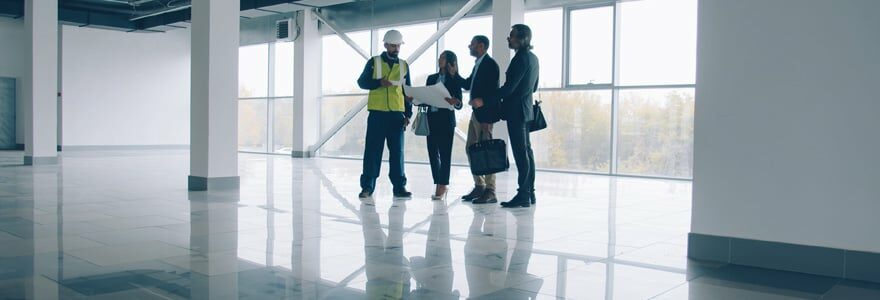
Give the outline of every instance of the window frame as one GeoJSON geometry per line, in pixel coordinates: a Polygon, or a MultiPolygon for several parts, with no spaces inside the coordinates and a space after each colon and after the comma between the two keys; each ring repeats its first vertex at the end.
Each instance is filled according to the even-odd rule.
{"type": "Polygon", "coordinates": [[[266,103],[266,114],[265,118],[266,122],[266,146],[263,151],[247,150],[243,150],[237,144],[237,149],[239,153],[251,153],[277,155],[291,155],[291,153],[282,151],[275,151],[276,145],[274,138],[275,130],[275,114],[276,100],[290,100],[295,103],[295,98],[296,90],[294,85],[292,95],[285,95],[275,96],[275,70],[276,64],[275,53],[275,48],[277,43],[291,43],[294,48],[296,42],[273,41],[273,42],[255,44],[251,45],[243,45],[238,48],[259,45],[267,45],[267,74],[266,97],[238,97],[236,101],[251,101],[264,100],[266,103]]]}
{"type": "MultiPolygon", "coordinates": [[[[677,177],[622,173],[618,172],[619,160],[618,150],[619,146],[620,91],[629,90],[696,88],[696,82],[674,84],[623,85],[620,80],[621,52],[621,36],[622,6],[625,0],[614,0],[596,3],[562,5],[529,10],[524,13],[556,9],[563,9],[561,24],[563,32],[562,42],[561,87],[538,88],[538,92],[547,91],[572,91],[611,90],[611,114],[610,167],[608,172],[595,172],[583,170],[564,170],[540,168],[537,170],[567,173],[607,175],[643,178],[653,178],[690,181],[693,177],[677,177]],[[593,84],[571,84],[571,54],[572,12],[587,9],[600,8],[603,7],[612,7],[612,50],[611,83],[593,84]]],[[[379,53],[381,48],[378,42],[378,32],[380,27],[368,29],[371,33],[371,56],[379,53]]],[[[401,26],[433,22],[439,27],[443,21],[449,21],[448,17],[420,22],[413,22],[394,25],[401,26]]],[[[321,99],[342,96],[364,96],[368,93],[335,94],[322,94],[321,99]]],[[[436,59],[444,48],[445,36],[438,39],[434,59],[436,59]]],[[[467,17],[472,18],[486,17],[488,15],[480,14],[467,17]]],[[[420,163],[413,161],[406,161],[410,163],[420,163]]],[[[394,26],[382,26],[382,28],[392,27],[394,26]]],[[[334,157],[326,156],[318,154],[323,157],[334,157]]]]}

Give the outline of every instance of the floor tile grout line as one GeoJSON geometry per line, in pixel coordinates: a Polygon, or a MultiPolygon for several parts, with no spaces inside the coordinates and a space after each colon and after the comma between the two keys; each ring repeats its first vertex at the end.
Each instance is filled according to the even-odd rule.
{"type": "Polygon", "coordinates": [[[658,294],[649,298],[650,299],[655,299],[669,293],[674,290],[687,284],[689,284],[690,281],[698,278],[702,276],[699,276],[689,280],[686,279],[685,282],[683,282],[677,285],[658,294]]]}

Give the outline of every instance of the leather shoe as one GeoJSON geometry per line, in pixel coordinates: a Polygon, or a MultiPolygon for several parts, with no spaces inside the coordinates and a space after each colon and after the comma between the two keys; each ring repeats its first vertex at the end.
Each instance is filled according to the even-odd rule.
{"type": "Polygon", "coordinates": [[[474,188],[469,194],[462,196],[462,201],[466,202],[475,200],[482,196],[483,192],[484,194],[485,188],[482,186],[475,186],[474,188]]]}
{"type": "Polygon", "coordinates": [[[528,198],[528,196],[517,195],[511,200],[507,202],[503,202],[502,201],[501,206],[506,208],[525,207],[530,207],[530,198],[528,198]]]}
{"type": "Polygon", "coordinates": [[[473,204],[482,204],[493,203],[497,203],[497,198],[493,189],[486,189],[484,193],[477,199],[473,200],[473,204]]]}

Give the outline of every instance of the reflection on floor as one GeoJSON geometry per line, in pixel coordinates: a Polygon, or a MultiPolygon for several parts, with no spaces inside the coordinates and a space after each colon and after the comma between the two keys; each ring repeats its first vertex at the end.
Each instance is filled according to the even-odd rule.
{"type": "MultiPolygon", "coordinates": [[[[249,298],[254,299],[524,299],[539,298],[614,299],[879,299],[880,286],[822,277],[721,265],[702,264],[686,260],[686,234],[689,229],[691,182],[550,173],[538,173],[538,206],[527,209],[503,209],[495,205],[474,205],[453,199],[469,190],[471,179],[466,169],[454,168],[450,197],[444,201],[430,201],[432,186],[427,165],[408,165],[409,187],[417,196],[407,201],[393,201],[387,179],[382,178],[372,206],[357,200],[359,161],[328,159],[299,160],[286,157],[242,154],[240,160],[241,190],[233,193],[188,193],[185,186],[188,166],[186,151],[95,151],[91,152],[64,152],[61,166],[21,167],[22,152],[0,152],[0,298],[55,299],[82,298],[113,299],[249,298]]],[[[506,173],[499,178],[499,196],[509,197],[516,177],[506,173]]]]}

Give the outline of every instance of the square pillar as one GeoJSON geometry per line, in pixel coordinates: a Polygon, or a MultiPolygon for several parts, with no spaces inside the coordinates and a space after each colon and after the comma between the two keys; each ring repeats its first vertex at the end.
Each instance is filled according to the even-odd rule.
{"type": "Polygon", "coordinates": [[[27,46],[30,50],[27,59],[28,71],[24,78],[22,95],[24,102],[25,124],[25,151],[24,164],[29,165],[54,164],[58,163],[57,148],[57,123],[58,61],[58,0],[25,0],[25,27],[27,34],[27,46]]]}
{"type": "Polygon", "coordinates": [[[524,5],[524,0],[492,0],[493,28],[492,28],[494,40],[492,43],[493,56],[498,64],[501,72],[500,83],[503,84],[505,80],[504,74],[514,54],[513,50],[509,49],[506,39],[508,37],[513,25],[523,23],[525,10],[524,5]]]}
{"type": "MultiPolygon", "coordinates": [[[[523,23],[525,10],[524,4],[524,0],[492,0],[493,26],[493,40],[491,44],[493,56],[498,64],[500,72],[499,84],[503,84],[506,79],[505,73],[515,52],[508,47],[507,38],[513,25],[523,23]]],[[[508,131],[507,122],[502,121],[495,124],[493,131],[494,137],[505,140],[509,146],[510,142],[508,131]]],[[[508,181],[507,191],[516,191],[516,180],[508,181]]],[[[512,149],[508,149],[509,155],[512,156],[512,149]]]]}
{"type": "Polygon", "coordinates": [[[294,61],[294,111],[293,118],[294,124],[292,157],[312,157],[315,153],[311,147],[316,144],[320,136],[320,119],[321,109],[320,104],[322,92],[321,82],[322,42],[322,36],[318,27],[318,21],[313,10],[305,10],[298,13],[296,22],[301,26],[301,35],[295,42],[294,61]]]}
{"type": "Polygon", "coordinates": [[[225,1],[193,0],[192,5],[191,54],[191,134],[189,190],[237,189],[239,185],[238,168],[238,62],[240,1],[225,1]]]}

